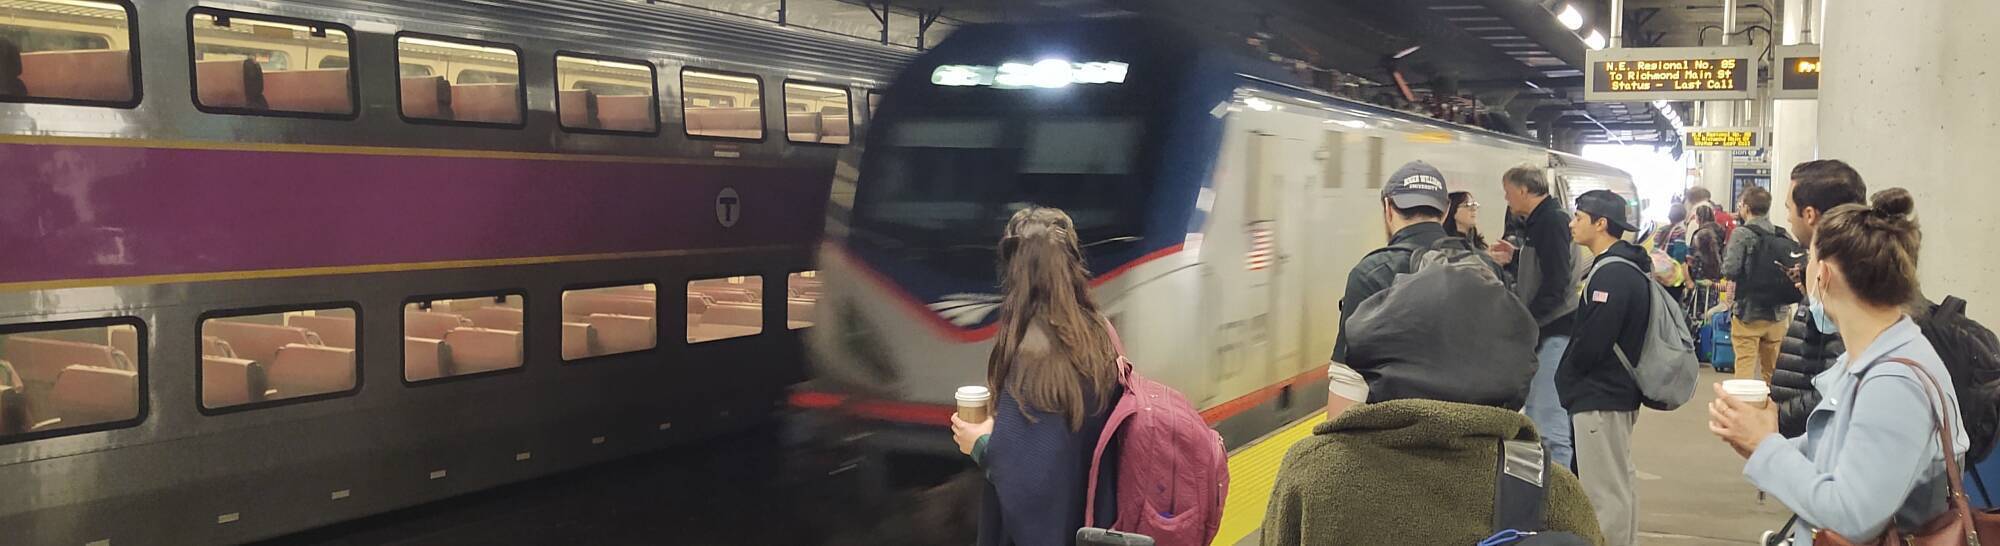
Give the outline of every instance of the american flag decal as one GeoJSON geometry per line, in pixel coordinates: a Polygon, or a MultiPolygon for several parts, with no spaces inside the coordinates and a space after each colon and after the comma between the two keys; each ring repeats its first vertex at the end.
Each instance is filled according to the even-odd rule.
{"type": "Polygon", "coordinates": [[[1259,222],[1251,225],[1249,232],[1251,243],[1246,258],[1246,266],[1249,271],[1258,271],[1266,269],[1275,261],[1275,232],[1270,226],[1272,222],[1259,222]]]}

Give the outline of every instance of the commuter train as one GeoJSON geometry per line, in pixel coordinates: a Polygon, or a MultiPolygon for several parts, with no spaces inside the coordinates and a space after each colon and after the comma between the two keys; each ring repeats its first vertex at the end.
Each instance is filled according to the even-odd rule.
{"type": "Polygon", "coordinates": [[[816,379],[793,401],[861,417],[886,452],[954,454],[944,428],[955,386],[983,384],[999,298],[994,248],[1009,215],[1027,203],[1060,207],[1072,215],[1087,251],[1095,298],[1121,335],[1140,372],[1182,391],[1235,448],[1323,407],[1326,394],[1325,364],[1334,344],[1347,272],[1365,253],[1386,243],[1380,188],[1399,164],[1420,158],[1440,168],[1452,190],[1469,190],[1486,205],[1479,226],[1490,240],[1502,234],[1501,172],[1522,164],[1545,168],[1557,199],[1567,204],[1582,190],[1609,189],[1634,199],[1636,189],[1624,171],[1542,148],[1534,141],[1378,108],[1283,83],[1285,73],[1161,22],[1134,19],[968,26],[913,61],[893,82],[869,133],[858,171],[840,167],[819,272],[826,291],[817,328],[807,334],[816,379]]]}
{"type": "Polygon", "coordinates": [[[822,289],[812,272],[835,158],[865,121],[872,90],[913,52],[639,2],[600,0],[477,2],[429,0],[4,0],[0,10],[0,228],[0,544],[220,544],[256,540],[672,445],[687,445],[766,420],[803,373],[799,336],[822,289]]]}

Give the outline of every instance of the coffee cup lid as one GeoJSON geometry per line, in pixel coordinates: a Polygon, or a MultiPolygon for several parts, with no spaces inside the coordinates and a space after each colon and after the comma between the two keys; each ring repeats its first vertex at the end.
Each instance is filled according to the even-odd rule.
{"type": "Polygon", "coordinates": [[[956,390],[956,397],[964,399],[981,399],[990,397],[990,392],[988,388],[983,386],[963,386],[956,390]]]}
{"type": "Polygon", "coordinates": [[[1769,386],[1765,381],[1750,379],[1732,379],[1723,381],[1722,386],[1725,391],[1733,393],[1743,393],[1747,394],[1756,393],[1769,393],[1769,386]]]}

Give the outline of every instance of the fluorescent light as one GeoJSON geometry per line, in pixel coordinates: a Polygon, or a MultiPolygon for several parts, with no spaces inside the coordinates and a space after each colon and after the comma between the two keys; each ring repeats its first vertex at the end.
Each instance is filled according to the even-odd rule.
{"type": "Polygon", "coordinates": [[[1421,49],[1422,45],[1416,45],[1404,49],[1392,55],[1392,58],[1396,59],[1400,59],[1409,55],[1421,49]]]}
{"type": "Polygon", "coordinates": [[[1597,30],[1593,29],[1590,33],[1583,38],[1584,43],[1593,50],[1601,50],[1606,46],[1607,42],[1605,37],[1597,30]]]}
{"type": "Polygon", "coordinates": [[[1275,105],[1263,99],[1255,97],[1244,98],[1244,104],[1253,110],[1260,111],[1270,111],[1275,109],[1275,105]]]}
{"type": "Polygon", "coordinates": [[[1573,31],[1580,29],[1583,24],[1583,15],[1571,4],[1565,4],[1562,9],[1556,16],[1557,20],[1564,26],[1573,31]]]}

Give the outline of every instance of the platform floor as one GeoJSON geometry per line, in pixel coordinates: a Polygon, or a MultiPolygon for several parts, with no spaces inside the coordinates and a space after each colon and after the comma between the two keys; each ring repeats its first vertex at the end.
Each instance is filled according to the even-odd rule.
{"type": "MultiPolygon", "coordinates": [[[[858,497],[867,472],[850,453],[806,447],[782,440],[783,432],[774,427],[720,440],[705,448],[648,455],[277,539],[267,544],[322,546],[374,545],[441,546],[508,544],[531,545],[586,544],[777,545],[946,544],[959,542],[972,524],[962,512],[945,508],[977,491],[977,481],[950,483],[912,495],[875,498],[858,497]]],[[[1677,412],[1643,412],[1636,431],[1634,455],[1640,474],[1642,544],[1669,546],[1750,545],[1763,531],[1781,525],[1789,513],[1774,500],[1759,502],[1756,490],[1739,476],[1743,461],[1706,431],[1705,404],[1714,397],[1706,384],[1727,377],[1705,369],[1695,400],[1677,412]]],[[[1216,544],[1255,544],[1271,476],[1289,444],[1306,435],[1322,417],[1316,415],[1231,454],[1232,488],[1226,520],[1216,544]]]]}

